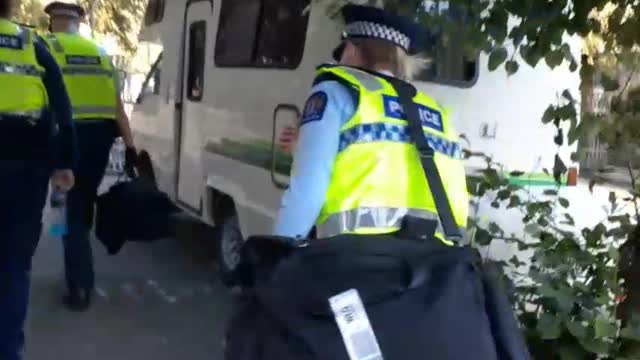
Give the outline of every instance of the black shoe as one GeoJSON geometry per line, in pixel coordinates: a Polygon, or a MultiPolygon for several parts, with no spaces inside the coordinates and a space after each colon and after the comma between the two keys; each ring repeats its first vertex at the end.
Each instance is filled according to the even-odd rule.
{"type": "Polygon", "coordinates": [[[91,302],[92,290],[77,288],[69,289],[68,293],[65,295],[63,300],[65,305],[70,311],[79,312],[83,312],[89,309],[91,302]]]}

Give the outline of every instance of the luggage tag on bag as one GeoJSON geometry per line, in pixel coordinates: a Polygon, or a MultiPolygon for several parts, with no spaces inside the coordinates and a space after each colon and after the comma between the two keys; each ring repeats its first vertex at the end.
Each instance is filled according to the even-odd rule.
{"type": "Polygon", "coordinates": [[[347,350],[350,360],[384,360],[376,337],[371,325],[362,301],[357,290],[352,289],[328,299],[333,312],[347,350]]]}

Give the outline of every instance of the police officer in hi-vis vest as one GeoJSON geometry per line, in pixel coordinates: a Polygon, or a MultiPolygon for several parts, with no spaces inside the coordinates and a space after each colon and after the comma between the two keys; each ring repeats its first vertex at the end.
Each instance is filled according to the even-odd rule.
{"type": "Polygon", "coordinates": [[[68,308],[75,311],[85,311],[90,305],[94,282],[93,260],[90,239],[95,202],[98,188],[104,175],[108,162],[110,151],[116,137],[122,135],[126,148],[126,169],[130,175],[133,171],[136,155],[128,118],[124,110],[120,97],[116,71],[105,51],[93,42],[79,34],[79,24],[85,13],[83,8],[75,4],[53,2],[44,9],[50,17],[50,34],[46,38],[50,50],[56,59],[62,71],[73,109],[73,117],[78,134],[79,160],[76,172],[76,185],[68,197],[68,234],[64,239],[65,270],[68,292],[63,299],[68,308]]]}
{"type": "Polygon", "coordinates": [[[30,29],[16,25],[10,21],[14,5],[13,0],[0,0],[0,260],[0,360],[21,360],[25,338],[23,328],[28,306],[31,263],[41,232],[41,221],[47,195],[49,178],[53,187],[60,191],[69,191],[74,183],[73,168],[75,156],[75,137],[71,115],[71,107],[59,67],[42,40],[30,29]]]}
{"type": "MultiPolygon", "coordinates": [[[[333,55],[339,64],[318,67],[317,76],[302,114],[294,158],[294,166],[289,188],[284,195],[274,231],[276,235],[304,239],[315,225],[318,237],[329,237],[341,234],[387,234],[399,231],[406,217],[439,221],[436,203],[427,183],[418,151],[410,139],[407,120],[395,89],[389,81],[394,78],[409,80],[417,67],[411,56],[418,52],[421,34],[426,31],[412,21],[373,7],[348,5],[343,8],[343,15],[346,25],[342,43],[333,55]]],[[[435,159],[454,218],[450,227],[461,233],[466,226],[469,200],[458,137],[444,110],[429,96],[418,92],[414,98],[427,142],[435,152],[435,159]]],[[[438,221],[435,235],[447,243],[442,226],[438,221]]]]}

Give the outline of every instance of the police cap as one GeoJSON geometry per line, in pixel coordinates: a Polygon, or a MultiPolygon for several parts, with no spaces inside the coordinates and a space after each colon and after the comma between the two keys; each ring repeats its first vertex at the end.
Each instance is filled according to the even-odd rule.
{"type": "Polygon", "coordinates": [[[346,25],[343,35],[343,39],[356,38],[365,38],[378,39],[388,41],[403,49],[410,55],[415,55],[420,51],[426,37],[427,31],[412,19],[396,15],[376,7],[350,4],[342,7],[342,15],[346,25]]]}
{"type": "Polygon", "coordinates": [[[83,7],[79,5],[65,2],[55,1],[46,6],[44,10],[50,17],[59,16],[66,17],[75,18],[79,19],[85,16],[85,11],[83,7]]]}

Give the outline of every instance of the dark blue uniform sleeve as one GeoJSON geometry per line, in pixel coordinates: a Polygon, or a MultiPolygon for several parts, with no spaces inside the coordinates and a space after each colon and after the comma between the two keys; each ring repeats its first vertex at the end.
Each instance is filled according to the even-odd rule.
{"type": "Polygon", "coordinates": [[[58,130],[55,143],[56,147],[55,167],[58,169],[70,169],[74,167],[76,161],[77,149],[76,135],[72,117],[72,112],[70,100],[65,86],[61,71],[54,58],[49,51],[43,40],[39,38],[34,42],[35,50],[36,60],[45,70],[43,77],[43,82],[47,92],[49,100],[50,108],[53,118],[57,125],[58,130]]]}

